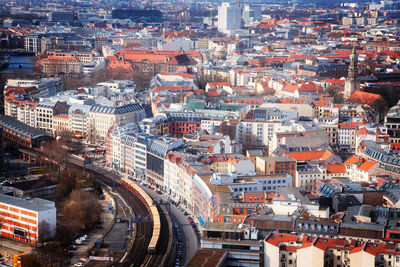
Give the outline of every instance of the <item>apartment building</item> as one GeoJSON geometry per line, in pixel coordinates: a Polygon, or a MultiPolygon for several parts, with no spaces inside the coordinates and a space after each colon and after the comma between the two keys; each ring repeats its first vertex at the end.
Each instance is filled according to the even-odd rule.
{"type": "Polygon", "coordinates": [[[54,116],[58,115],[59,114],[66,114],[68,110],[68,105],[64,102],[59,102],[61,101],[56,102],[44,101],[37,104],[36,107],[35,122],[36,120],[36,128],[42,129],[48,132],[49,133],[54,133],[54,116]]]}
{"type": "Polygon", "coordinates": [[[147,117],[143,108],[140,104],[136,103],[115,102],[113,106],[93,105],[90,110],[90,119],[89,127],[96,137],[96,139],[105,140],[107,134],[110,127],[119,123],[128,122],[137,122],[147,117]]]}

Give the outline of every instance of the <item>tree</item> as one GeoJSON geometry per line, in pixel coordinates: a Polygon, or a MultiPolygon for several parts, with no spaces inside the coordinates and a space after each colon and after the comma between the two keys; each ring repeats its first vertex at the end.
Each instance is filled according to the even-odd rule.
{"type": "Polygon", "coordinates": [[[67,168],[62,172],[59,183],[56,190],[56,198],[60,201],[64,200],[76,187],[77,179],[78,175],[78,171],[70,168],[67,168]]]}
{"type": "Polygon", "coordinates": [[[343,88],[343,86],[339,85],[330,85],[326,90],[330,96],[334,98],[334,103],[335,103],[339,104],[344,103],[343,88]]]}
{"type": "Polygon", "coordinates": [[[43,242],[49,240],[52,236],[52,231],[50,225],[46,220],[42,220],[38,225],[38,241],[43,244],[43,242]]]}
{"type": "Polygon", "coordinates": [[[389,108],[388,105],[385,100],[381,97],[379,97],[371,106],[371,108],[375,111],[379,113],[379,120],[380,122],[384,120],[386,114],[389,108]]]}
{"type": "Polygon", "coordinates": [[[86,228],[89,228],[99,221],[100,217],[100,205],[97,199],[94,194],[86,192],[77,189],[73,190],[67,200],[63,203],[62,208],[62,212],[64,215],[68,214],[66,219],[66,223],[71,229],[82,230],[86,228]]]}

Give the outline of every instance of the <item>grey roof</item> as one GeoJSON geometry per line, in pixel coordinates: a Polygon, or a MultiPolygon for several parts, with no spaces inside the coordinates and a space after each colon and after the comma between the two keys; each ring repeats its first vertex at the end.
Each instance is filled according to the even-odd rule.
{"type": "Polygon", "coordinates": [[[37,107],[50,108],[54,108],[57,103],[58,102],[45,101],[43,101],[39,103],[38,102],[37,107]]]}
{"type": "Polygon", "coordinates": [[[85,116],[88,116],[91,109],[91,106],[89,105],[82,105],[78,104],[74,104],[72,105],[71,105],[68,111],[69,116],[70,115],[74,114],[75,111],[78,110],[85,116]]]}
{"type": "Polygon", "coordinates": [[[9,116],[0,116],[0,126],[8,128],[17,132],[24,136],[28,136],[32,135],[32,139],[35,139],[41,137],[51,137],[46,131],[35,128],[27,125],[9,116]]]}
{"type": "Polygon", "coordinates": [[[141,105],[136,103],[130,103],[130,104],[118,107],[110,107],[98,105],[94,105],[90,110],[90,112],[102,113],[111,114],[123,114],[136,111],[143,109],[141,105]]]}
{"type": "Polygon", "coordinates": [[[15,206],[29,210],[35,211],[37,212],[44,211],[52,209],[55,209],[55,204],[54,202],[43,199],[37,198],[26,199],[18,198],[2,194],[0,194],[0,203],[6,203],[6,204],[15,206]]]}

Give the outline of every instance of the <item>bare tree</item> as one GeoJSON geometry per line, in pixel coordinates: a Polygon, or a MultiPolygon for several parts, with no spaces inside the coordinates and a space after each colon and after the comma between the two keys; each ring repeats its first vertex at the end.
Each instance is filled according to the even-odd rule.
{"type": "Polygon", "coordinates": [[[42,220],[38,225],[38,241],[43,244],[45,240],[46,241],[49,240],[52,236],[52,232],[50,228],[50,224],[45,220],[42,220]]]}
{"type": "Polygon", "coordinates": [[[335,103],[339,104],[344,103],[343,88],[343,86],[339,85],[330,85],[326,90],[329,95],[334,98],[334,103],[335,103]]]}

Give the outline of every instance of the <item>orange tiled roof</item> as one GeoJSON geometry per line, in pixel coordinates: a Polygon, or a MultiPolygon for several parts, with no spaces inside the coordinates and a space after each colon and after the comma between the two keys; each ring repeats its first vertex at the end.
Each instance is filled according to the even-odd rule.
{"type": "Polygon", "coordinates": [[[365,161],[365,162],[360,165],[358,169],[364,171],[368,172],[370,169],[374,167],[377,163],[376,161],[368,160],[365,161]]]}
{"type": "Polygon", "coordinates": [[[353,155],[344,162],[345,165],[351,165],[362,160],[359,156],[353,155]]]}
{"type": "Polygon", "coordinates": [[[367,104],[371,106],[380,98],[380,95],[361,91],[355,91],[350,97],[348,100],[349,102],[353,102],[361,104],[367,104]]]}
{"type": "Polygon", "coordinates": [[[346,169],[344,164],[332,164],[328,165],[324,165],[325,168],[327,172],[328,173],[332,174],[337,173],[346,173],[346,169]]]}
{"type": "Polygon", "coordinates": [[[319,151],[313,152],[315,151],[299,152],[293,152],[285,153],[285,155],[290,157],[298,161],[306,161],[315,160],[319,159],[324,160],[328,159],[333,153],[328,150],[324,150],[326,151],[319,151]]]}

